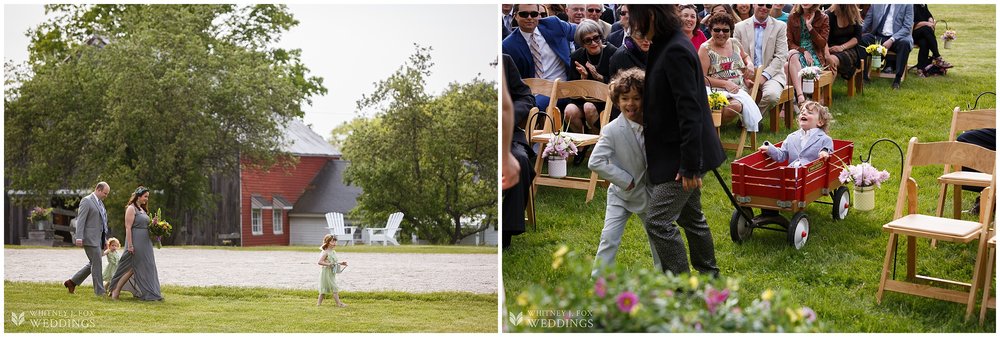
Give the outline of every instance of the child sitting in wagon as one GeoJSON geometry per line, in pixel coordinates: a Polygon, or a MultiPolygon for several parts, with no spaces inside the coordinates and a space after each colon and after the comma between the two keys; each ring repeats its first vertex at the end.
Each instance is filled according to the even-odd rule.
{"type": "Polygon", "coordinates": [[[817,102],[807,101],[800,106],[799,123],[800,129],[789,134],[780,148],[766,141],[758,150],[765,153],[777,163],[788,161],[788,167],[799,167],[820,158],[827,158],[833,149],[833,140],[826,133],[833,117],[828,109],[817,102]]]}

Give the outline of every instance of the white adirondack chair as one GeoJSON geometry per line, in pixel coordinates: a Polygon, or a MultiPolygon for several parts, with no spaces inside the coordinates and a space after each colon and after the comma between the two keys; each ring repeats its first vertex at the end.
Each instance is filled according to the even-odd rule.
{"type": "Polygon", "coordinates": [[[383,245],[390,243],[394,245],[399,245],[395,237],[398,232],[399,226],[403,217],[403,212],[397,212],[390,215],[385,228],[365,228],[369,242],[381,241],[383,245]]]}
{"type": "Polygon", "coordinates": [[[328,225],[327,230],[339,241],[346,241],[349,245],[354,245],[354,234],[356,227],[352,226],[345,226],[343,214],[335,212],[330,212],[325,214],[328,225]]]}

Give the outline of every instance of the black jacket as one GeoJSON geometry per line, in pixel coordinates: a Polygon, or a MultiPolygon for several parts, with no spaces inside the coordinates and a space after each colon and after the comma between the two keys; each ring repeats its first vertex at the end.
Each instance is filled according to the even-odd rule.
{"type": "Polygon", "coordinates": [[[632,41],[631,37],[628,37],[622,48],[618,48],[610,60],[609,72],[612,78],[620,71],[636,67],[645,70],[647,57],[646,53],[641,51],[632,41]],[[628,45],[632,45],[633,47],[628,47],[628,45]]]}
{"type": "Polygon", "coordinates": [[[675,180],[677,174],[690,178],[701,175],[719,166],[726,158],[712,121],[699,59],[690,40],[679,29],[670,36],[654,36],[648,55],[643,103],[648,174],[651,183],[659,184],[675,180]]]}
{"type": "Polygon", "coordinates": [[[530,89],[522,80],[518,70],[512,59],[508,54],[502,54],[505,78],[513,104],[515,128],[513,134],[513,142],[522,144],[526,147],[529,157],[534,157],[534,153],[526,139],[525,131],[522,126],[526,121],[531,108],[535,107],[535,100],[530,89]]]}

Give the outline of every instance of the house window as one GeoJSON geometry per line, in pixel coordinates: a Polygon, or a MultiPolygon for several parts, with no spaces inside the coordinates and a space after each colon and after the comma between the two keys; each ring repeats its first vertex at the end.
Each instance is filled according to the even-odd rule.
{"type": "Polygon", "coordinates": [[[273,234],[283,234],[283,210],[279,208],[273,208],[273,234]]]}
{"type": "Polygon", "coordinates": [[[252,233],[254,235],[263,235],[262,222],[262,210],[259,208],[253,208],[251,213],[252,233]]]}

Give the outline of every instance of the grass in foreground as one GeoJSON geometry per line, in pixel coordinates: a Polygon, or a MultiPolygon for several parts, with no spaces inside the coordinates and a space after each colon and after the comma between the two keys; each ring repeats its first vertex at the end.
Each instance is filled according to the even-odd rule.
{"type": "Polygon", "coordinates": [[[397,292],[372,292],[342,293],[342,300],[350,306],[343,308],[336,308],[328,297],[322,306],[316,307],[317,291],[256,288],[163,286],[163,302],[145,302],[134,299],[126,292],[118,302],[93,296],[93,287],[79,287],[72,296],[59,283],[16,282],[4,281],[4,332],[62,333],[67,332],[99,333],[104,332],[312,332],[496,332],[497,294],[478,294],[451,292],[416,294],[397,292]],[[24,318],[22,324],[16,324],[12,315],[24,318]]]}
{"type": "MultiPolygon", "coordinates": [[[[451,246],[429,245],[408,245],[392,246],[370,245],[340,245],[337,248],[337,252],[375,253],[411,253],[434,254],[497,254],[497,246],[451,246]]],[[[188,245],[186,246],[165,246],[161,249],[210,249],[244,251],[286,251],[315,252],[319,246],[264,246],[242,247],[218,246],[208,246],[188,245]]],[[[76,247],[45,247],[33,246],[5,245],[4,249],[79,249],[76,247]]]]}
{"type": "MultiPolygon", "coordinates": [[[[891,220],[897,198],[901,159],[892,144],[881,144],[873,150],[872,164],[891,173],[892,178],[876,192],[876,210],[869,212],[852,211],[845,220],[833,222],[829,205],[809,204],[807,211],[811,224],[810,240],[802,250],[791,248],[785,241],[785,234],[756,229],[748,243],[736,244],[730,239],[729,222],[734,209],[716,179],[710,174],[704,178],[702,201],[705,215],[712,230],[718,263],[724,275],[742,278],[741,286],[746,293],[759,293],[769,288],[790,290],[794,297],[790,300],[812,307],[833,332],[996,332],[996,312],[990,309],[985,325],[979,326],[976,319],[963,323],[965,305],[891,292],[877,305],[875,298],[888,236],[880,227],[891,220]]],[[[916,136],[921,142],[947,140],[952,108],[958,106],[965,110],[982,91],[995,91],[996,76],[995,55],[995,5],[930,5],[936,19],[948,21],[950,28],[962,34],[951,49],[940,49],[943,57],[956,66],[944,77],[920,78],[909,72],[899,91],[890,90],[891,79],[872,79],[859,97],[847,98],[845,81],[838,79],[834,85],[834,101],[831,110],[836,120],[829,132],[832,138],[852,140],[855,144],[854,164],[859,164],[858,154],[867,157],[869,147],[879,138],[891,138],[905,150],[909,138],[916,136]]],[[[549,283],[566,277],[565,271],[551,269],[552,254],[562,243],[588,257],[595,255],[603,223],[607,189],[599,188],[592,203],[584,203],[584,191],[540,187],[537,196],[538,229],[515,237],[510,248],[503,253],[503,276],[506,299],[513,299],[529,285],[549,283]]],[[[918,274],[955,279],[971,279],[976,247],[943,243],[936,249],[929,248],[927,239],[918,241],[918,274]]],[[[640,221],[633,217],[628,224],[617,258],[618,264],[634,269],[652,267],[647,240],[640,221]]],[[[936,178],[943,172],[941,167],[915,170],[913,175],[922,190],[919,205],[921,214],[933,214],[937,195],[936,178]]],[[[778,133],[769,133],[766,116],[757,140],[781,141],[791,130],[782,128],[778,133]]],[[[905,239],[900,241],[897,277],[905,273],[905,239]]],[[[729,159],[718,169],[728,185],[733,151],[728,151],[729,159]]],[[[731,142],[738,136],[737,128],[724,128],[723,139],[731,142]]],[[[986,95],[978,107],[996,107],[996,96],[986,95]]],[[[571,168],[570,174],[580,176],[587,172],[585,166],[571,168]]],[[[964,192],[965,209],[970,206],[975,194],[964,192]]],[[[910,65],[915,64],[917,49],[911,53],[910,65]]],[[[936,35],[944,33],[941,24],[936,35]]]]}

